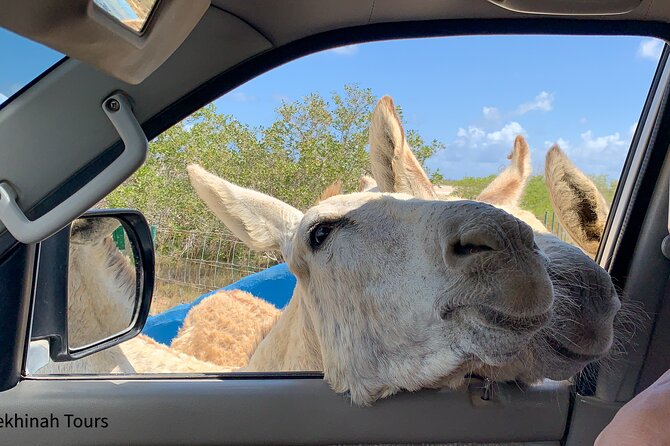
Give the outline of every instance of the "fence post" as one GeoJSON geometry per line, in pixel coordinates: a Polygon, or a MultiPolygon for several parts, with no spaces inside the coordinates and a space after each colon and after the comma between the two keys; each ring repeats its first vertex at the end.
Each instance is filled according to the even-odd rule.
{"type": "Polygon", "coordinates": [[[125,234],[123,226],[119,226],[118,228],[114,230],[112,234],[113,240],[116,245],[118,250],[125,250],[125,234]]]}
{"type": "Polygon", "coordinates": [[[152,241],[154,244],[155,247],[156,235],[157,229],[155,224],[150,226],[152,241]]]}
{"type": "Polygon", "coordinates": [[[555,212],[552,212],[551,229],[551,233],[554,233],[555,215],[555,212]]]}
{"type": "Polygon", "coordinates": [[[548,216],[548,212],[549,211],[545,210],[544,217],[544,225],[546,229],[547,226],[548,216]]]}

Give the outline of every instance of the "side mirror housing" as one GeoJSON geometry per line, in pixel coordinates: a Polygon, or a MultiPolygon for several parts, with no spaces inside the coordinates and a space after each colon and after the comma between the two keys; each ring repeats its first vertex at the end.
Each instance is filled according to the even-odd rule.
{"type": "Polygon", "coordinates": [[[148,316],[154,285],[154,248],[150,228],[144,216],[139,211],[120,209],[107,210],[94,210],[87,212],[67,227],[40,243],[37,284],[35,295],[31,341],[48,340],[51,361],[60,362],[76,360],[119,344],[134,337],[141,332],[148,316]]]}

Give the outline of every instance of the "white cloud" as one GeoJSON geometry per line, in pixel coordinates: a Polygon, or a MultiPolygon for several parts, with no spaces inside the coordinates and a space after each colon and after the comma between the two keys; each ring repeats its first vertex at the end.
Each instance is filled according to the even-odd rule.
{"type": "Polygon", "coordinates": [[[561,149],[566,150],[570,150],[572,146],[571,146],[570,142],[564,139],[559,137],[558,140],[554,141],[548,141],[550,140],[545,141],[545,148],[549,148],[553,146],[554,145],[558,145],[561,149]]]}
{"type": "Polygon", "coordinates": [[[485,147],[497,145],[508,145],[512,143],[517,135],[526,133],[522,126],[517,121],[511,121],[497,131],[486,132],[483,128],[472,125],[467,128],[459,128],[457,132],[457,138],[453,144],[459,147],[465,147],[472,148],[485,147]]]}
{"type": "Polygon", "coordinates": [[[239,102],[245,103],[246,102],[252,102],[256,100],[255,96],[245,94],[245,93],[240,91],[236,91],[231,94],[231,97],[234,101],[239,102]]]}
{"type": "Polygon", "coordinates": [[[630,146],[635,123],[625,131],[602,135],[598,135],[591,130],[581,133],[577,141],[571,142],[562,138],[552,141],[547,140],[544,144],[547,149],[555,143],[566,152],[573,163],[587,174],[604,174],[611,178],[618,178],[630,146]]]}
{"type": "Polygon", "coordinates": [[[595,154],[596,153],[601,153],[605,151],[620,148],[628,145],[629,141],[621,139],[620,133],[616,132],[610,135],[594,137],[592,131],[588,130],[580,135],[582,140],[582,148],[595,154]]]}
{"type": "Polygon", "coordinates": [[[492,106],[482,106],[482,114],[485,119],[493,121],[500,120],[505,116],[523,115],[531,111],[551,111],[553,108],[554,94],[546,91],[542,91],[534,97],[532,101],[526,102],[519,105],[513,112],[503,113],[499,108],[492,106]]]}
{"type": "Polygon", "coordinates": [[[455,142],[456,145],[461,147],[468,146],[478,146],[480,142],[484,139],[486,135],[485,131],[481,128],[471,125],[467,129],[459,128],[457,132],[457,139],[455,142]]]}
{"type": "Polygon", "coordinates": [[[562,148],[566,150],[570,150],[571,148],[571,144],[566,140],[562,138],[559,138],[556,142],[557,145],[562,148]]]}
{"type": "Polygon", "coordinates": [[[471,125],[466,129],[461,126],[456,133],[456,141],[453,143],[459,147],[468,147],[472,148],[483,147],[504,143],[512,143],[517,135],[527,133],[520,124],[514,120],[504,125],[501,129],[490,132],[486,132],[483,128],[471,125]]]}
{"type": "Polygon", "coordinates": [[[611,134],[601,135],[597,135],[591,130],[581,133],[579,140],[573,144],[560,137],[556,142],[562,149],[566,151],[572,162],[587,174],[604,174],[612,178],[617,178],[620,174],[631,140],[632,134],[624,135],[620,132],[615,132],[611,134]]]}
{"type": "Polygon", "coordinates": [[[499,109],[495,107],[490,107],[484,106],[482,110],[483,115],[486,119],[493,120],[500,119],[501,115],[499,109]]]}
{"type": "Polygon", "coordinates": [[[6,99],[7,101],[8,97],[1,93],[0,94],[0,103],[3,103],[6,99]]]}
{"type": "Polygon", "coordinates": [[[359,50],[359,46],[355,44],[354,45],[350,45],[336,48],[330,50],[328,50],[334,54],[342,56],[350,56],[356,54],[359,50]]]}
{"type": "MultiPolygon", "coordinates": [[[[481,109],[485,121],[458,128],[455,139],[447,145],[447,149],[439,152],[428,160],[428,166],[433,170],[438,169],[446,178],[457,179],[467,176],[483,176],[498,172],[509,164],[506,157],[513,144],[515,137],[520,134],[527,136],[527,132],[518,120],[506,120],[504,125],[496,126],[495,121],[506,117],[497,107],[486,106],[481,109]],[[495,120],[489,118],[495,116],[495,120]]],[[[543,162],[546,149],[556,144],[566,152],[575,165],[588,174],[604,174],[611,178],[618,178],[637,124],[633,123],[617,132],[602,135],[593,130],[582,127],[585,131],[570,140],[564,137],[544,141],[544,150],[540,147],[532,148],[533,170],[538,171],[544,170],[543,162]]],[[[522,104],[510,115],[527,113],[532,110],[549,111],[553,108],[553,94],[542,90],[531,102],[522,104]]],[[[585,127],[589,123],[587,117],[577,118],[585,127]]]]}
{"type": "Polygon", "coordinates": [[[545,91],[541,91],[531,102],[522,103],[517,109],[517,114],[522,115],[531,111],[537,110],[542,111],[548,111],[552,110],[553,106],[554,94],[545,91]]]}
{"type": "Polygon", "coordinates": [[[472,176],[476,177],[489,175],[503,169],[509,162],[506,157],[512,146],[514,139],[517,135],[526,133],[522,126],[516,121],[511,121],[498,130],[488,131],[481,127],[470,125],[466,128],[459,128],[456,134],[456,139],[451,143],[447,145],[447,149],[440,151],[430,158],[428,164],[431,169],[438,169],[446,178],[457,179],[467,176],[472,176]]]}
{"type": "Polygon", "coordinates": [[[517,135],[525,133],[525,131],[521,125],[517,121],[512,121],[507,124],[501,129],[497,131],[491,132],[486,135],[487,139],[490,143],[512,143],[517,135]]]}
{"type": "Polygon", "coordinates": [[[655,39],[644,39],[639,45],[637,54],[640,57],[657,61],[660,57],[664,45],[662,41],[655,39]]]}

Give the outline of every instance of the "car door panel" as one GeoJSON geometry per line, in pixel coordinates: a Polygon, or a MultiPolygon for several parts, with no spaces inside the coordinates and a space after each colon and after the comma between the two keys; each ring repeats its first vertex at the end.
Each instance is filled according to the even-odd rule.
{"type": "Polygon", "coordinates": [[[49,429],[0,429],[0,444],[39,444],[49,437],[49,444],[113,444],[121,439],[131,444],[272,444],[409,443],[560,441],[564,434],[569,407],[569,383],[548,381],[540,386],[523,389],[514,384],[497,385],[489,401],[482,400],[482,381],[475,380],[465,391],[426,390],[415,393],[404,393],[377,402],[371,407],[353,406],[347,396],[334,393],[323,380],[318,378],[226,379],[205,378],[201,379],[129,379],[119,378],[106,380],[27,379],[11,390],[0,394],[0,414],[51,418],[52,414],[58,419],[58,429],[48,436],[49,429]],[[74,417],[100,420],[97,427],[73,428],[74,417]]]}

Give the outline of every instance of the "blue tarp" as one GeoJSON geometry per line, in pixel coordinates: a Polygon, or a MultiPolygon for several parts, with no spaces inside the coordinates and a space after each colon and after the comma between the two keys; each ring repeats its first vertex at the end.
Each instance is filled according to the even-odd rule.
{"type": "Polygon", "coordinates": [[[146,323],[142,333],[165,345],[170,345],[173,339],[178,333],[188,312],[203,299],[222,290],[232,290],[237,289],[248,292],[253,295],[263,299],[280,309],[284,308],[292,296],[296,283],[296,278],[288,269],[287,264],[283,263],[243,278],[238,281],[218,290],[212,291],[199,297],[191,303],[178,305],[162,313],[149,317],[146,323]]]}

